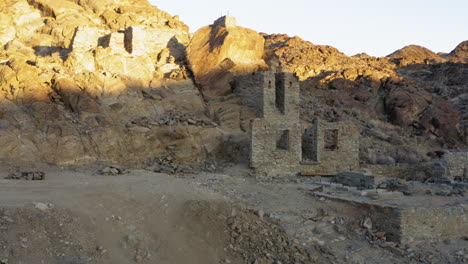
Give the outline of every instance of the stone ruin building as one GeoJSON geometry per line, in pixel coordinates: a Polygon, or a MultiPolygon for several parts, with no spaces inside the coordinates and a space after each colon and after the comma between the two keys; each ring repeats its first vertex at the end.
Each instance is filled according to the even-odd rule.
{"type": "Polygon", "coordinates": [[[347,170],[354,170],[359,168],[359,148],[360,134],[358,128],[351,122],[327,122],[322,120],[316,119],[312,125],[313,126],[303,127],[302,142],[301,151],[302,149],[301,172],[304,174],[311,173],[334,174],[337,172],[347,170]]]}
{"type": "Polygon", "coordinates": [[[259,72],[236,77],[234,90],[241,98],[244,105],[250,108],[255,114],[255,118],[251,121],[250,138],[251,142],[250,151],[250,164],[257,175],[266,177],[295,175],[299,173],[330,174],[342,170],[351,170],[359,168],[359,133],[353,125],[347,122],[339,122],[331,123],[319,120],[310,125],[301,125],[300,114],[300,90],[298,81],[291,73],[259,72]]]}
{"type": "Polygon", "coordinates": [[[254,73],[250,75],[243,75],[236,78],[236,92],[239,93],[245,105],[249,107],[255,112],[256,118],[251,121],[251,127],[250,131],[251,145],[250,161],[251,165],[259,175],[271,176],[272,175],[293,175],[298,173],[300,169],[301,151],[301,134],[299,114],[299,86],[297,82],[291,74],[283,73],[263,72],[265,73],[254,73]]]}
{"type": "Polygon", "coordinates": [[[213,23],[213,26],[216,27],[216,26],[229,28],[236,27],[237,25],[237,19],[234,17],[227,16],[223,16],[219,18],[213,23]]]}
{"type": "Polygon", "coordinates": [[[107,32],[107,31],[92,27],[78,27],[76,30],[72,41],[71,48],[76,51],[88,51],[97,47],[112,48],[114,52],[127,53],[136,56],[142,56],[152,52],[158,52],[167,47],[169,42],[173,39],[175,39],[175,32],[169,31],[168,30],[164,31],[158,28],[151,28],[144,26],[132,26],[116,32],[107,32]]]}
{"type": "Polygon", "coordinates": [[[440,160],[440,164],[443,170],[441,177],[450,182],[456,181],[463,182],[468,182],[468,152],[448,152],[443,155],[440,160]]]}

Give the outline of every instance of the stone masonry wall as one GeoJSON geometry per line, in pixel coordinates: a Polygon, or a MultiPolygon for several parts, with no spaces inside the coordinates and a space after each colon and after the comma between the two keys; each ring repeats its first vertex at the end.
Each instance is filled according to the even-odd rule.
{"type": "Polygon", "coordinates": [[[251,158],[250,156],[251,165],[255,170],[258,177],[289,176],[296,175],[300,169],[299,163],[300,161],[300,127],[296,125],[289,126],[285,124],[273,123],[263,119],[256,119],[251,122],[251,158]],[[283,131],[289,131],[289,149],[277,149],[277,139],[283,131]]]}
{"type": "Polygon", "coordinates": [[[75,31],[75,34],[72,40],[71,48],[76,51],[84,51],[82,52],[89,51],[95,49],[98,45],[98,41],[102,33],[98,28],[90,27],[77,27],[75,31]]]}
{"type": "Polygon", "coordinates": [[[435,242],[445,240],[449,240],[458,239],[468,235],[468,212],[466,204],[460,205],[447,206],[434,208],[409,208],[403,210],[401,218],[401,231],[400,242],[404,244],[419,242],[435,242]]]}
{"type": "Polygon", "coordinates": [[[385,232],[388,241],[396,242],[402,244],[413,244],[433,242],[438,242],[446,240],[460,239],[468,235],[468,209],[467,204],[452,204],[419,206],[415,205],[409,207],[382,203],[377,201],[371,202],[364,202],[351,199],[338,199],[327,197],[330,199],[343,202],[351,206],[343,207],[343,211],[350,210],[347,214],[360,218],[364,216],[370,217],[374,229],[385,232]]]}
{"type": "Polygon", "coordinates": [[[228,28],[237,26],[236,18],[234,17],[222,16],[224,17],[221,17],[214,22],[213,26],[217,26],[224,27],[228,28]]]}
{"type": "Polygon", "coordinates": [[[272,80],[267,80],[267,78],[272,78],[267,75],[259,73],[254,73],[250,74],[242,75],[236,77],[234,81],[234,92],[240,96],[243,105],[248,107],[255,113],[256,117],[261,118],[263,117],[263,109],[264,97],[263,86],[265,82],[269,86],[268,82],[272,80]]]}
{"type": "Polygon", "coordinates": [[[108,47],[111,48],[114,53],[126,54],[127,52],[124,45],[125,45],[125,34],[120,32],[114,32],[110,34],[109,45],[108,47]]]}
{"type": "Polygon", "coordinates": [[[125,32],[125,48],[127,52],[135,56],[141,56],[150,53],[158,53],[165,48],[176,48],[172,46],[177,45],[176,33],[174,30],[157,28],[150,28],[143,26],[134,26],[126,29],[125,32]]]}
{"type": "Polygon", "coordinates": [[[451,178],[456,177],[462,177],[466,176],[468,169],[468,152],[449,152],[444,155],[441,160],[446,167],[447,169],[447,176],[451,178]]]}
{"type": "MultiPolygon", "coordinates": [[[[258,115],[257,118],[251,121],[251,154],[250,158],[251,166],[259,177],[285,176],[297,174],[300,170],[301,148],[301,132],[299,118],[299,86],[297,81],[293,75],[288,73],[281,73],[265,72],[252,75],[245,76],[237,80],[244,80],[246,84],[253,84],[252,89],[261,89],[262,96],[256,99],[263,102],[261,110],[257,110],[258,115]]],[[[240,89],[239,92],[251,92],[244,89],[240,89]]]]}
{"type": "Polygon", "coordinates": [[[303,129],[304,132],[311,133],[314,138],[314,144],[307,146],[313,148],[315,160],[303,160],[301,167],[301,171],[305,173],[334,173],[347,170],[354,170],[359,168],[359,144],[360,134],[358,128],[350,122],[327,122],[316,119],[312,127],[307,127],[303,129]],[[327,136],[330,141],[335,137],[334,147],[327,146],[327,136]],[[332,134],[332,139],[326,134],[332,134]]]}

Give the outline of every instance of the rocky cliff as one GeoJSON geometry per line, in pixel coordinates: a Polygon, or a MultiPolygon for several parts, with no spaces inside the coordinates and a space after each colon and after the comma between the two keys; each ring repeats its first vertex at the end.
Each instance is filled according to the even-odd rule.
{"type": "Polygon", "coordinates": [[[318,117],[330,121],[353,119],[363,130],[363,137],[368,138],[361,146],[361,162],[374,164],[412,163],[427,159],[426,153],[437,149],[466,148],[468,120],[468,76],[466,42],[461,43],[451,54],[440,55],[422,47],[411,45],[382,58],[359,54],[351,57],[330,46],[315,45],[294,36],[261,34],[236,25],[234,18],[224,17],[190,35],[187,25],[178,19],[152,6],[145,0],[5,0],[0,5],[0,159],[21,162],[41,162],[64,164],[99,162],[146,166],[155,163],[199,163],[210,157],[245,160],[248,155],[247,131],[253,114],[232,91],[233,77],[239,74],[265,70],[293,72],[301,82],[301,118],[305,124],[318,117]]]}

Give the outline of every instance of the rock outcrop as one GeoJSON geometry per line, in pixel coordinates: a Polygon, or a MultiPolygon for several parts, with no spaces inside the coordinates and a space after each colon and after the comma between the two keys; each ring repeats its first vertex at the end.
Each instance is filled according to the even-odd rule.
{"type": "Polygon", "coordinates": [[[398,50],[387,56],[387,57],[391,58],[394,62],[400,66],[405,66],[411,64],[426,64],[441,63],[446,61],[442,57],[428,49],[417,45],[410,45],[398,50]]]}
{"type": "Polygon", "coordinates": [[[186,72],[185,51],[190,39],[187,26],[174,17],[158,9],[145,0],[96,1],[92,0],[77,1],[67,0],[9,0],[0,2],[0,128],[0,159],[18,162],[45,162],[59,164],[89,163],[97,161],[141,166],[145,166],[161,157],[169,158],[176,163],[194,163],[215,150],[222,134],[206,115],[201,95],[186,72]],[[173,116],[186,116],[182,120],[173,116]]]}
{"type": "MultiPolygon", "coordinates": [[[[266,62],[272,69],[294,73],[302,82],[302,120],[311,120],[317,116],[330,121],[355,119],[357,123],[368,123],[368,120],[380,120],[394,124],[425,138],[435,136],[457,145],[463,136],[464,118],[463,96],[466,92],[465,72],[462,64],[456,65],[425,48],[417,46],[408,46],[387,57],[377,58],[362,54],[349,57],[332,47],[316,45],[296,37],[290,37],[286,35],[265,35],[266,62]]],[[[405,160],[395,156],[395,160],[405,160]]],[[[433,147],[440,143],[432,142],[433,147]]],[[[388,149],[388,154],[393,151],[388,149]]]]}
{"type": "Polygon", "coordinates": [[[457,63],[468,63],[468,41],[463,41],[465,42],[460,43],[453,51],[448,54],[447,58],[451,61],[457,63]]]}
{"type": "Polygon", "coordinates": [[[187,50],[187,58],[191,69],[197,82],[201,85],[204,96],[209,98],[230,93],[230,88],[229,83],[234,75],[263,70],[268,68],[263,60],[264,50],[264,40],[258,33],[250,29],[240,27],[236,25],[235,18],[229,17],[223,17],[215,21],[213,25],[201,28],[195,33],[187,50]]]}

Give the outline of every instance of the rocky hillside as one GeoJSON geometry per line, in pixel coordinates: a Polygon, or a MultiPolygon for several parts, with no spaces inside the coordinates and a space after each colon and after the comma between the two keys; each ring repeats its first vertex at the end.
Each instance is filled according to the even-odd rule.
{"type": "MultiPolygon", "coordinates": [[[[468,117],[466,96],[468,95],[468,73],[466,64],[455,63],[461,59],[448,56],[444,58],[425,48],[413,45],[397,51],[386,57],[378,58],[362,54],[349,57],[332,47],[316,45],[296,37],[289,37],[285,35],[266,35],[267,63],[282,71],[293,72],[300,78],[303,93],[302,112],[302,119],[306,122],[318,117],[331,121],[352,120],[361,125],[363,139],[361,143],[361,158],[363,163],[378,164],[413,163],[427,160],[426,153],[435,149],[466,148],[466,124],[468,117]]],[[[455,51],[450,54],[464,54],[459,51],[455,51]]],[[[455,50],[461,50],[463,43],[455,50]]]]}
{"type": "Polygon", "coordinates": [[[333,47],[316,45],[296,37],[262,34],[237,26],[232,18],[221,19],[191,35],[186,24],[142,0],[8,0],[0,2],[0,159],[21,162],[44,162],[56,164],[71,164],[99,162],[146,166],[156,163],[177,171],[179,163],[199,163],[211,157],[244,160],[248,155],[247,131],[253,114],[232,92],[232,81],[235,75],[256,71],[270,70],[293,72],[302,83],[302,119],[305,124],[318,117],[331,121],[351,119],[361,126],[364,139],[361,148],[362,163],[375,164],[413,163],[427,159],[426,153],[436,150],[454,148],[465,149],[468,123],[468,93],[467,43],[463,42],[450,54],[442,56],[419,46],[408,46],[386,57],[378,58],[362,54],[350,57],[333,47]]]}
{"type": "Polygon", "coordinates": [[[208,146],[207,137],[211,142],[221,134],[204,114],[204,104],[198,90],[188,76],[185,61],[185,48],[190,40],[188,28],[184,23],[151,5],[145,0],[100,1],[32,0],[8,0],[0,3],[0,114],[0,158],[18,161],[72,164],[99,161],[124,164],[143,165],[163,156],[176,159],[180,162],[188,162],[211,151],[214,147],[208,146]]]}

